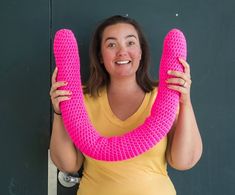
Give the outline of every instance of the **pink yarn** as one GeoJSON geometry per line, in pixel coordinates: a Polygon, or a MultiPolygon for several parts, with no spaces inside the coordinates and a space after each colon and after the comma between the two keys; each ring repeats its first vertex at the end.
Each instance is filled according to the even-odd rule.
{"type": "Polygon", "coordinates": [[[90,157],[98,160],[111,161],[119,161],[129,159],[141,154],[153,147],[168,133],[171,128],[175,118],[179,99],[179,93],[175,91],[168,89],[165,80],[170,77],[167,73],[168,70],[174,70],[183,71],[183,67],[178,60],[179,56],[186,60],[186,41],[182,31],[175,29],[171,30],[164,39],[164,46],[160,64],[158,93],[155,101],[152,107],[150,116],[146,119],[144,123],[132,131],[121,136],[105,137],[101,136],[92,125],[87,114],[84,103],[81,81],[80,74],[80,63],[76,39],[71,31],[63,28],[56,33],[54,41],[54,51],[56,63],[58,70],[57,81],[67,81],[68,85],[60,89],[69,90],[72,92],[71,100],[61,102],[60,106],[65,127],[72,140],[76,146],[81,152],[90,157]]]}

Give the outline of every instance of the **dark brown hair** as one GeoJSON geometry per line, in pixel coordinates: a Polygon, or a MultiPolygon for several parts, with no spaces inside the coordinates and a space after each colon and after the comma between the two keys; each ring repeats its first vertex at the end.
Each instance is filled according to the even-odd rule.
{"type": "Polygon", "coordinates": [[[116,24],[120,23],[124,23],[132,25],[136,30],[139,37],[140,44],[142,55],[140,62],[139,67],[136,73],[136,78],[137,84],[141,87],[144,92],[149,92],[153,90],[154,86],[158,86],[158,82],[151,80],[148,73],[148,67],[150,63],[150,58],[149,47],[142,31],[138,24],[135,20],[128,17],[124,17],[119,15],[115,15],[105,20],[98,26],[93,35],[91,42],[89,51],[90,63],[90,75],[88,80],[86,84],[83,89],[83,91],[85,94],[87,93],[93,96],[97,96],[100,88],[109,84],[110,80],[110,77],[103,64],[100,63],[101,51],[101,44],[103,33],[106,27],[116,24]]]}

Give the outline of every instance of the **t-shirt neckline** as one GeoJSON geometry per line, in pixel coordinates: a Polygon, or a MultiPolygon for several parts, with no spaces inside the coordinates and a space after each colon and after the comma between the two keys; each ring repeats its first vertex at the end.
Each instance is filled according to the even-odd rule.
{"type": "Polygon", "coordinates": [[[122,120],[115,115],[112,110],[110,106],[108,98],[107,91],[106,87],[104,87],[101,92],[101,96],[103,96],[104,97],[99,99],[101,99],[101,103],[102,105],[103,111],[108,119],[109,119],[109,121],[119,126],[127,126],[131,125],[136,122],[139,118],[144,112],[143,112],[147,107],[149,101],[150,95],[152,93],[146,93],[144,98],[141,104],[135,113],[134,113],[126,119],[124,120],[122,120]]]}

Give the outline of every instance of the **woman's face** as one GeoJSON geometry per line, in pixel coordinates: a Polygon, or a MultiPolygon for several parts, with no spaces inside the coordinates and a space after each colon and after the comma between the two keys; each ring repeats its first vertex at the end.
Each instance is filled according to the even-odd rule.
{"type": "Polygon", "coordinates": [[[141,49],[139,39],[137,32],[133,26],[129,24],[123,23],[119,23],[117,24],[111,25],[105,28],[102,39],[101,44],[101,63],[103,63],[106,69],[109,74],[111,79],[114,78],[135,77],[135,74],[139,66],[139,63],[141,59],[141,49]]]}

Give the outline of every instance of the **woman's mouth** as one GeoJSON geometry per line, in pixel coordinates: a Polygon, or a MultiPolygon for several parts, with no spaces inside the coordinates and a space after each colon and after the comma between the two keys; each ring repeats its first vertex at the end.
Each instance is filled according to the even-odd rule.
{"type": "Polygon", "coordinates": [[[121,60],[123,61],[119,60],[121,61],[116,61],[115,64],[120,65],[125,65],[131,63],[131,61],[129,60],[121,60]]]}

